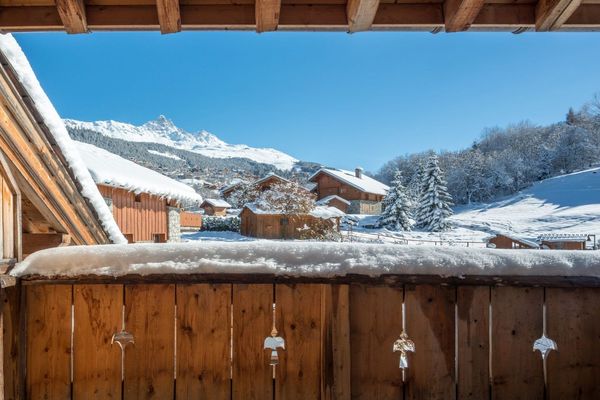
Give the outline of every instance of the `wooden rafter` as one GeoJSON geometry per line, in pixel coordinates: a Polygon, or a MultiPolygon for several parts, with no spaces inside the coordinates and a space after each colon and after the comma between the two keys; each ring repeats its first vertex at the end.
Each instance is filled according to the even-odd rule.
{"type": "Polygon", "coordinates": [[[157,5],[158,17],[160,28],[161,34],[175,33],[181,31],[181,18],[179,0],[157,0],[157,5]]]}
{"type": "Polygon", "coordinates": [[[380,0],[348,0],[346,8],[348,27],[348,32],[352,33],[369,30],[372,25],[379,7],[380,0]]]}
{"type": "Polygon", "coordinates": [[[71,34],[84,33],[88,32],[87,20],[85,6],[83,0],[56,0],[56,7],[61,20],[67,33],[71,34]]]}
{"type": "Polygon", "coordinates": [[[255,8],[256,30],[258,33],[276,30],[279,24],[279,20],[281,9],[281,0],[255,0],[255,8]]]}
{"type": "Polygon", "coordinates": [[[473,23],[479,14],[484,5],[485,0],[445,0],[444,7],[445,28],[446,32],[458,32],[467,30],[473,23]]]}
{"type": "Polygon", "coordinates": [[[582,0],[539,0],[536,9],[536,19],[535,23],[537,31],[547,31],[558,30],[573,14],[577,10],[581,4],[582,0]]]}

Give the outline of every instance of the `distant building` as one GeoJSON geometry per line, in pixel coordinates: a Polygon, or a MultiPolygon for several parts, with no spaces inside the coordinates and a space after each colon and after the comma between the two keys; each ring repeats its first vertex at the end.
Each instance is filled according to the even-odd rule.
{"type": "Polygon", "coordinates": [[[334,195],[350,202],[346,211],[351,214],[380,214],[382,210],[382,201],[390,187],[364,174],[362,168],[356,168],[354,172],[338,169],[322,168],[310,177],[309,181],[317,183],[315,190],[318,200],[320,200],[334,195]]]}
{"type": "Polygon", "coordinates": [[[187,231],[199,231],[202,227],[202,215],[197,211],[182,211],[180,214],[180,226],[182,232],[187,231]]]}
{"type": "Polygon", "coordinates": [[[224,216],[227,214],[227,210],[231,208],[230,204],[224,200],[220,199],[205,199],[199,207],[204,210],[204,215],[215,216],[224,216]]]}
{"type": "MultiPolygon", "coordinates": [[[[255,181],[250,182],[260,190],[258,191],[264,191],[270,189],[274,184],[281,183],[285,183],[290,181],[274,173],[270,173],[265,176],[255,181]]],[[[226,200],[242,185],[247,184],[247,182],[241,181],[237,181],[224,187],[221,191],[221,195],[226,200]]]]}
{"type": "Polygon", "coordinates": [[[587,248],[596,248],[596,239],[595,235],[583,234],[555,233],[550,234],[543,234],[538,237],[538,240],[542,248],[561,250],[584,250],[587,248]]]}
{"type": "Polygon", "coordinates": [[[506,233],[499,233],[494,236],[488,239],[488,247],[491,247],[499,249],[539,249],[540,246],[534,241],[524,238],[518,237],[514,235],[506,233]]]}
{"type": "Polygon", "coordinates": [[[190,204],[199,204],[203,198],[189,186],[102,149],[86,143],[75,142],[83,160],[98,188],[112,212],[114,218],[123,234],[130,243],[147,242],[170,242],[179,241],[181,230],[180,212],[183,202],[190,204]]]}
{"type": "Polygon", "coordinates": [[[348,213],[348,208],[351,204],[351,202],[336,195],[332,195],[322,198],[315,203],[320,206],[327,206],[334,207],[345,213],[348,213]]]}

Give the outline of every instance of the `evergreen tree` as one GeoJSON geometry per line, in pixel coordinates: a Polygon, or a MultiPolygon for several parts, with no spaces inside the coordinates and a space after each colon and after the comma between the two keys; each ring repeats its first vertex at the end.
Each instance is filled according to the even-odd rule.
{"type": "Polygon", "coordinates": [[[383,201],[383,211],[378,221],[378,225],[396,231],[411,231],[411,222],[409,218],[409,212],[411,205],[406,189],[402,183],[402,176],[400,171],[396,170],[390,189],[385,197],[383,201]]]}
{"type": "Polygon", "coordinates": [[[447,190],[446,183],[443,172],[439,166],[437,155],[434,154],[429,158],[422,177],[421,192],[417,207],[417,222],[418,226],[428,231],[437,232],[448,230],[450,226],[448,219],[452,214],[451,206],[453,205],[452,198],[447,190]]]}

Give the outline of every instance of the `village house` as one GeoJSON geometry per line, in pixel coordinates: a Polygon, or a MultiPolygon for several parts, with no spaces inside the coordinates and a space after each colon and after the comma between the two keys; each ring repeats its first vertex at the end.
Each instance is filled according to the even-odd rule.
{"type": "Polygon", "coordinates": [[[200,208],[203,210],[205,215],[212,216],[227,216],[227,210],[231,208],[231,205],[224,200],[220,199],[206,199],[201,203],[200,208]]]}
{"type": "Polygon", "coordinates": [[[340,219],[345,215],[341,211],[334,207],[318,206],[308,213],[289,215],[274,211],[268,211],[262,210],[252,203],[244,206],[240,215],[240,233],[245,236],[267,239],[310,239],[329,230],[339,232],[340,228],[340,219]]]}
{"type": "Polygon", "coordinates": [[[121,243],[125,241],[102,199],[58,115],[37,81],[26,61],[15,65],[7,56],[7,48],[13,56],[23,55],[13,39],[9,37],[3,44],[3,50],[0,54],[0,88],[3,100],[0,104],[0,197],[2,201],[0,216],[2,227],[0,231],[0,251],[4,266],[22,259],[35,251],[59,246],[121,243]]]}
{"type": "Polygon", "coordinates": [[[543,234],[538,237],[539,245],[544,249],[567,250],[585,250],[588,248],[596,248],[596,239],[595,235],[583,234],[559,233],[551,233],[549,234],[543,234]]]}
{"type": "Polygon", "coordinates": [[[497,234],[487,239],[488,247],[499,249],[539,249],[539,244],[532,240],[524,238],[508,233],[497,233],[497,234]]]}
{"type": "MultiPolygon", "coordinates": [[[[257,180],[252,182],[252,185],[256,187],[260,192],[265,191],[271,188],[274,184],[281,183],[285,183],[290,181],[272,172],[257,180]]],[[[229,199],[234,192],[242,185],[248,183],[243,181],[237,181],[221,189],[221,195],[225,200],[229,199]]]]}
{"type": "Polygon", "coordinates": [[[327,206],[334,207],[338,209],[344,213],[348,213],[348,208],[351,204],[351,202],[337,195],[331,195],[323,198],[317,201],[316,204],[322,206],[327,206]]]}
{"type": "Polygon", "coordinates": [[[148,242],[154,242],[158,243],[179,241],[181,232],[180,213],[183,203],[190,204],[199,204],[203,199],[189,186],[102,149],[86,143],[75,142],[78,150],[98,188],[112,212],[119,227],[129,243],[148,242]]]}
{"type": "Polygon", "coordinates": [[[317,195],[317,200],[321,200],[335,195],[349,202],[347,209],[348,214],[380,214],[382,210],[382,201],[390,187],[364,174],[362,168],[356,168],[354,172],[338,169],[322,168],[310,177],[308,181],[315,182],[317,185],[314,190],[317,195]]]}

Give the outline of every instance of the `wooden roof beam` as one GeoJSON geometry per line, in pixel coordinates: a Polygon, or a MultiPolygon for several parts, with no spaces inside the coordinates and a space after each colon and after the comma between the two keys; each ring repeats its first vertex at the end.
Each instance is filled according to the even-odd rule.
{"type": "Polygon", "coordinates": [[[485,0],[446,0],[444,4],[444,20],[446,32],[461,32],[469,29],[479,14],[484,5],[485,0]]]}
{"type": "Polygon", "coordinates": [[[582,1],[580,0],[539,0],[536,7],[535,25],[537,31],[551,31],[560,29],[563,24],[568,20],[579,7],[582,1]]]}
{"type": "Polygon", "coordinates": [[[348,0],[346,8],[348,27],[348,32],[351,33],[369,30],[372,25],[379,7],[379,0],[348,0]]]}
{"type": "Polygon", "coordinates": [[[164,34],[180,32],[181,30],[181,17],[179,0],[157,0],[157,7],[159,24],[161,33],[164,34]]]}
{"type": "Polygon", "coordinates": [[[71,34],[86,33],[88,32],[87,20],[85,6],[83,0],[56,0],[56,6],[58,13],[67,33],[71,34]]]}
{"type": "Polygon", "coordinates": [[[259,33],[277,30],[281,9],[281,0],[255,0],[255,7],[256,31],[259,33]]]}

